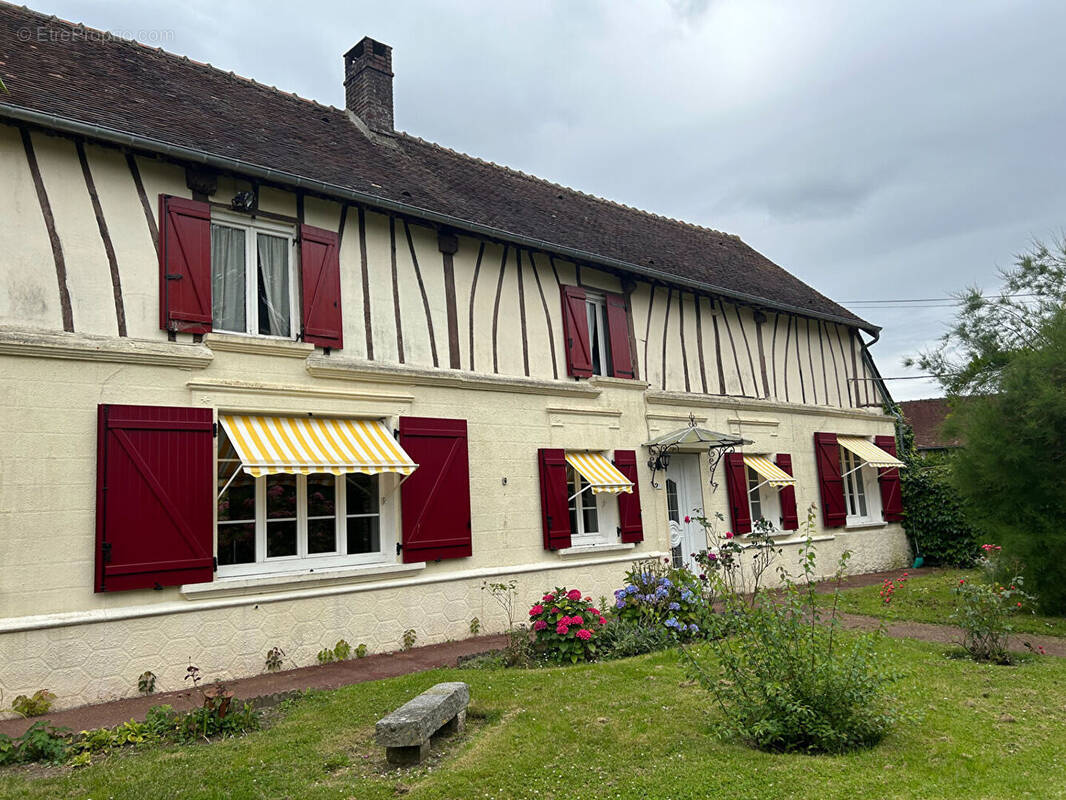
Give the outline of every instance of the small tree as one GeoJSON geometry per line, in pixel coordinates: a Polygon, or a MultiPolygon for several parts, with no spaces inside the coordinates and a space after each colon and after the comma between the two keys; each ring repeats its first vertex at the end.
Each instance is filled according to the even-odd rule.
{"type": "Polygon", "coordinates": [[[1060,239],[1051,247],[1037,242],[1029,252],[1019,257],[1013,270],[1002,272],[1004,286],[998,298],[985,300],[975,289],[966,294],[956,322],[934,350],[921,354],[917,363],[937,377],[952,399],[949,429],[964,439],[966,445],[952,460],[953,480],[973,516],[986,531],[1020,555],[1029,584],[1037,591],[1041,609],[1049,613],[1066,614],[1066,484],[1061,475],[1066,442],[1066,240],[1060,239]]]}

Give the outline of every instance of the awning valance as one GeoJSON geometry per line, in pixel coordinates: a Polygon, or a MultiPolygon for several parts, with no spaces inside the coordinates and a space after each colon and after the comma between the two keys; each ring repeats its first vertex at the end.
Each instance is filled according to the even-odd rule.
{"type": "Polygon", "coordinates": [[[400,446],[384,423],[379,420],[239,415],[220,415],[219,419],[240,458],[245,472],[255,477],[280,473],[329,473],[333,474],[358,473],[370,474],[391,473],[409,475],[418,467],[400,446]]]}
{"type": "Polygon", "coordinates": [[[762,477],[772,487],[780,488],[787,486],[794,486],[796,482],[795,478],[789,475],[781,468],[764,456],[744,454],[743,458],[746,465],[762,477]]]}
{"type": "Polygon", "coordinates": [[[593,494],[607,493],[611,494],[632,493],[633,483],[624,476],[602,453],[592,453],[567,452],[565,456],[567,463],[577,471],[590,485],[593,494]]]}
{"type": "Polygon", "coordinates": [[[872,466],[881,468],[904,467],[904,463],[894,456],[880,448],[863,437],[838,435],[837,440],[838,444],[853,453],[865,462],[872,466]]]}

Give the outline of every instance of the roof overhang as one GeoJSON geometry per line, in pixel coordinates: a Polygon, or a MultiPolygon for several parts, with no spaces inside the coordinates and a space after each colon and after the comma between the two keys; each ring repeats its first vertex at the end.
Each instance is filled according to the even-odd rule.
{"type": "Polygon", "coordinates": [[[341,186],[180,145],[153,138],[0,102],[0,117],[94,140],[258,178],[265,181],[353,202],[420,219],[494,239],[556,254],[579,262],[590,263],[634,273],[666,283],[692,288],[755,306],[833,322],[864,330],[877,337],[881,328],[864,321],[803,308],[676,275],[663,271],[519,234],[341,186]]]}

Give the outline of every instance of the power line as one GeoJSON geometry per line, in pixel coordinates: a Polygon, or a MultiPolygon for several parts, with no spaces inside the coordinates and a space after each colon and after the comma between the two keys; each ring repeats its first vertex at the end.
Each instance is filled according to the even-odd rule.
{"type": "MultiPolygon", "coordinates": [[[[947,296],[942,297],[926,298],[879,299],[840,301],[844,305],[885,304],[943,303],[950,305],[956,305],[966,302],[967,298],[959,298],[947,296]]],[[[982,299],[991,300],[1003,298],[1029,298],[1043,296],[1035,293],[1019,293],[993,296],[981,295],[982,299]]]]}

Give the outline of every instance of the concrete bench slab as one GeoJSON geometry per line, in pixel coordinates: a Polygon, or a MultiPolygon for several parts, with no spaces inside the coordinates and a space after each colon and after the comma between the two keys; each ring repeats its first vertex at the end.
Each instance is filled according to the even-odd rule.
{"type": "Polygon", "coordinates": [[[376,743],[386,748],[386,755],[388,762],[397,765],[417,764],[428,755],[431,737],[437,733],[449,734],[461,731],[465,723],[466,709],[469,703],[469,685],[463,682],[443,682],[430,688],[377,722],[375,728],[376,743]]]}

